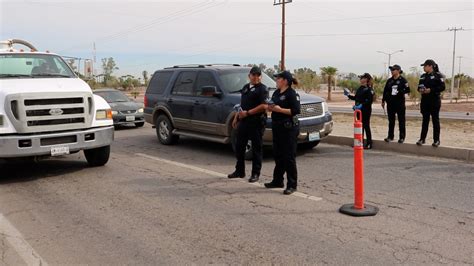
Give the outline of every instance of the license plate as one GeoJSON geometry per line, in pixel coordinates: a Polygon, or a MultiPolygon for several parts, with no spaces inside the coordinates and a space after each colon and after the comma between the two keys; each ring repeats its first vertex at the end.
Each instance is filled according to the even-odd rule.
{"type": "Polygon", "coordinates": [[[135,116],[126,116],[126,121],[135,121],[135,116]]]}
{"type": "Polygon", "coordinates": [[[53,146],[55,147],[51,147],[51,156],[57,156],[66,155],[70,153],[69,148],[69,146],[53,146]]]}
{"type": "Polygon", "coordinates": [[[309,141],[316,141],[320,140],[320,133],[318,132],[311,132],[313,133],[309,133],[309,141]]]}

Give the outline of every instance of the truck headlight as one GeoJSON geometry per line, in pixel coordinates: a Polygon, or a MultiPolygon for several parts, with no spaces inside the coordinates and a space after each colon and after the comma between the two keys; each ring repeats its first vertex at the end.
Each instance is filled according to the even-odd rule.
{"type": "Polygon", "coordinates": [[[96,113],[96,120],[107,120],[112,119],[112,111],[111,109],[108,109],[104,110],[97,110],[96,113]]]}
{"type": "Polygon", "coordinates": [[[145,111],[143,110],[145,109],[141,108],[137,110],[138,113],[142,113],[145,111]]]}
{"type": "Polygon", "coordinates": [[[324,113],[329,112],[328,106],[327,102],[322,102],[323,112],[324,113]]]}

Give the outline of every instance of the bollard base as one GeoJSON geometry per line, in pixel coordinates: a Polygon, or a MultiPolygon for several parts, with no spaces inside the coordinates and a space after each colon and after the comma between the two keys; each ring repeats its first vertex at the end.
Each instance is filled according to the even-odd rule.
{"type": "Polygon", "coordinates": [[[356,217],[373,216],[377,214],[379,210],[377,207],[370,205],[365,204],[365,208],[363,209],[356,209],[354,208],[354,204],[344,204],[339,210],[339,212],[348,215],[356,217]]]}

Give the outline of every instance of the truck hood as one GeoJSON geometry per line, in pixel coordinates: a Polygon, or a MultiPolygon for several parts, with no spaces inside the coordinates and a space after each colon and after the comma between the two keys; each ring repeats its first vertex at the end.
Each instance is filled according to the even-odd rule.
{"type": "Polygon", "coordinates": [[[0,79],[0,95],[4,95],[22,93],[39,93],[43,92],[47,93],[56,92],[91,92],[91,90],[87,83],[82,80],[78,78],[22,78],[18,79],[0,79]]]}

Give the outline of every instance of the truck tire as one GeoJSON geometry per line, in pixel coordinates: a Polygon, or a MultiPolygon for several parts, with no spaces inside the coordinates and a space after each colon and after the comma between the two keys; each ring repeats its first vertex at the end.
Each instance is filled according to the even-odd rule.
{"type": "Polygon", "coordinates": [[[135,126],[138,127],[143,127],[145,123],[143,122],[138,122],[140,123],[135,123],[135,126]]]}
{"type": "Polygon", "coordinates": [[[93,149],[85,150],[84,149],[84,154],[89,165],[93,167],[102,166],[106,164],[108,162],[110,154],[110,146],[107,146],[103,147],[93,149]]]}
{"type": "MultiPolygon", "coordinates": [[[[253,155],[252,150],[252,144],[250,140],[249,140],[246,147],[245,154],[245,160],[252,160],[253,155]]],[[[235,154],[236,148],[236,136],[237,138],[236,130],[232,130],[231,136],[231,140],[232,148],[235,154]]]]}
{"type": "Polygon", "coordinates": [[[156,128],[156,133],[159,141],[164,145],[171,145],[175,144],[179,140],[179,136],[177,135],[173,135],[172,131],[173,132],[174,128],[171,122],[167,116],[163,115],[159,115],[155,124],[156,128]]]}

